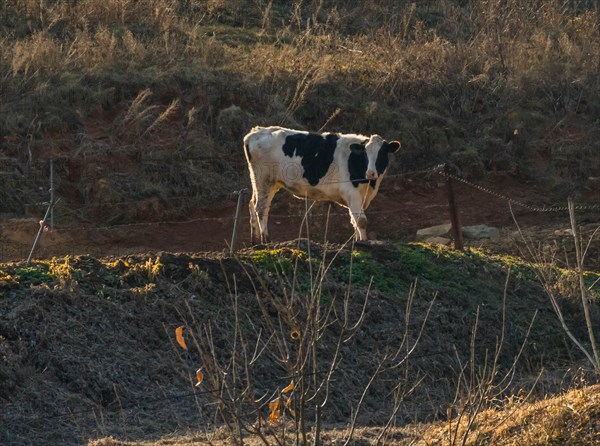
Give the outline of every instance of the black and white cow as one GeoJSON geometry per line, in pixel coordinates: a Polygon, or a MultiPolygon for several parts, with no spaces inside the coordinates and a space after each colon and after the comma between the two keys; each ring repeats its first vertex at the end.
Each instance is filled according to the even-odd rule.
{"type": "Polygon", "coordinates": [[[285,188],[298,198],[333,201],[349,209],[351,221],[355,229],[355,237],[358,241],[367,239],[365,210],[376,195],[389,163],[388,154],[398,152],[401,144],[396,141],[388,142],[376,134],[369,137],[356,134],[314,133],[273,126],[271,127],[255,127],[244,138],[244,146],[253,189],[253,194],[250,204],[250,218],[253,237],[258,234],[262,243],[268,239],[267,221],[271,202],[278,189],[285,188]]]}

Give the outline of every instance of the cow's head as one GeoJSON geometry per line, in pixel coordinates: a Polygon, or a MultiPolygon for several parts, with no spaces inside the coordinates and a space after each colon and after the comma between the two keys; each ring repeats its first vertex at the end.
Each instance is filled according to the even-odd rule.
{"type": "Polygon", "coordinates": [[[389,163],[388,156],[389,153],[396,153],[400,150],[401,144],[397,141],[388,142],[378,135],[373,135],[365,144],[365,148],[368,161],[367,163],[366,176],[367,179],[377,179],[378,176],[384,173],[387,168],[389,163]]]}

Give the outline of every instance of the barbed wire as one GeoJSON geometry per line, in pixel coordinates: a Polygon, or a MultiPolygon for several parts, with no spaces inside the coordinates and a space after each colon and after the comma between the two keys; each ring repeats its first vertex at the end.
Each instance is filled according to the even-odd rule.
{"type": "MultiPolygon", "coordinates": [[[[568,211],[568,206],[552,206],[528,204],[491,189],[491,188],[475,183],[466,179],[443,170],[446,164],[439,164],[432,167],[393,174],[385,174],[385,178],[400,178],[420,174],[437,174],[446,178],[450,178],[478,191],[482,192],[517,206],[536,212],[561,212],[568,211]]],[[[102,208],[113,206],[122,206],[157,199],[162,201],[179,200],[189,200],[199,196],[177,195],[165,196],[157,195],[155,196],[147,197],[137,200],[127,200],[111,202],[104,202],[100,204],[90,204],[69,210],[69,212],[76,212],[87,209],[102,208]]],[[[324,186],[332,184],[359,183],[364,183],[370,181],[374,181],[366,178],[361,179],[329,181],[319,183],[324,186]]],[[[600,204],[581,204],[574,207],[575,210],[593,210],[600,209],[600,204]]],[[[224,198],[232,198],[236,195],[236,191],[220,193],[218,196],[224,198]]],[[[47,201],[28,203],[29,206],[42,205],[49,205],[47,201]]],[[[240,185],[236,189],[248,188],[246,184],[240,185]]],[[[386,211],[372,211],[369,213],[386,213],[386,211]]],[[[281,215],[277,218],[286,218],[286,215],[281,215]]],[[[289,216],[301,216],[304,214],[297,214],[289,216]]],[[[207,218],[208,222],[212,218],[207,218]]]]}
{"type": "MultiPolygon", "coordinates": [[[[506,202],[534,212],[551,212],[568,211],[567,206],[540,206],[525,203],[489,188],[448,172],[443,163],[432,167],[394,174],[385,175],[391,177],[405,177],[413,175],[434,175],[438,174],[447,179],[452,179],[473,189],[490,195],[506,202]]],[[[235,215],[228,215],[216,217],[199,217],[182,220],[178,219],[153,221],[137,221],[122,223],[102,225],[92,224],[73,224],[65,226],[56,225],[51,229],[59,233],[67,233],[74,230],[91,232],[98,231],[107,231],[138,227],[186,225],[205,222],[235,223],[235,215]]],[[[116,202],[105,202],[101,204],[91,204],[64,211],[63,215],[75,214],[87,210],[94,209],[101,211],[108,207],[126,206],[132,204],[139,204],[141,200],[125,200],[116,202]]],[[[309,212],[310,217],[315,218],[325,217],[334,218],[348,215],[347,211],[342,212],[330,210],[326,212],[309,212]]],[[[289,219],[298,219],[306,216],[306,212],[296,212],[284,214],[269,214],[273,220],[289,219]]],[[[189,196],[174,196],[166,197],[156,196],[146,198],[148,204],[157,199],[162,201],[181,200],[191,201],[189,196]]],[[[370,210],[368,215],[392,215],[400,212],[394,209],[370,210]]],[[[239,187],[239,190],[221,194],[222,197],[232,199],[248,189],[245,185],[239,187]]],[[[591,210],[600,209],[600,204],[582,204],[575,206],[575,210],[591,210]]],[[[251,218],[245,213],[238,216],[239,220],[247,221],[251,218]]],[[[432,204],[427,207],[437,206],[446,208],[446,204],[432,204]]],[[[31,205],[49,205],[49,202],[38,202],[31,205]]],[[[351,182],[357,180],[349,180],[343,182],[351,182]]],[[[197,201],[202,204],[202,199],[197,201]]]]}
{"type": "MultiPolygon", "coordinates": [[[[109,231],[114,229],[118,229],[151,226],[178,225],[185,225],[204,222],[225,222],[234,220],[234,215],[214,217],[200,217],[183,220],[138,221],[127,223],[122,223],[98,226],[99,225],[84,225],[78,224],[63,226],[55,225],[53,230],[59,232],[65,232],[73,230],[98,231],[109,231]]],[[[530,210],[540,212],[556,212],[568,209],[561,207],[533,207],[514,199],[506,198],[509,203],[518,205],[530,210]]],[[[305,216],[305,212],[297,212],[285,214],[269,214],[270,219],[297,219],[305,216]]],[[[309,212],[310,217],[339,217],[348,216],[348,212],[335,212],[309,212]]],[[[370,215],[392,215],[398,213],[398,210],[372,210],[367,212],[370,215]]],[[[575,206],[576,210],[589,210],[600,209],[600,205],[580,205],[575,206]]],[[[74,213],[84,209],[90,209],[86,206],[69,211],[69,213],[74,213]]],[[[249,220],[250,216],[245,214],[237,217],[244,221],[249,220]]],[[[446,207],[446,204],[433,204],[428,207],[446,207]]]]}
{"type": "MultiPolygon", "coordinates": [[[[100,208],[108,206],[117,206],[131,204],[136,204],[148,200],[158,199],[162,201],[173,200],[188,200],[200,197],[200,195],[154,195],[134,200],[106,201],[96,204],[90,204],[73,209],[75,211],[92,208],[100,208]]],[[[388,177],[392,178],[409,176],[418,174],[433,173],[440,168],[444,164],[440,164],[433,167],[403,172],[396,174],[385,174],[384,178],[388,177]]],[[[242,189],[248,189],[251,183],[241,183],[236,186],[236,190],[232,192],[222,192],[217,196],[225,198],[231,198],[237,195],[237,192],[242,189]]],[[[350,180],[328,181],[323,181],[318,184],[322,185],[338,184],[373,181],[365,178],[350,180]]],[[[37,202],[27,203],[26,206],[46,206],[50,203],[47,201],[39,201],[37,202]]]]}
{"type": "MultiPolygon", "coordinates": [[[[470,187],[508,202],[509,203],[528,209],[535,212],[557,212],[568,211],[568,206],[538,206],[524,203],[521,201],[514,199],[484,186],[474,183],[459,176],[443,171],[439,171],[438,173],[443,176],[460,182],[470,187]]],[[[591,210],[600,209],[600,204],[585,204],[583,205],[577,205],[573,208],[576,210],[591,210]]]]}
{"type": "MultiPolygon", "coordinates": [[[[201,222],[216,221],[223,222],[227,220],[232,220],[234,216],[228,216],[226,217],[200,217],[187,220],[150,221],[149,222],[143,221],[128,223],[116,224],[100,226],[95,226],[87,225],[89,226],[73,225],[64,227],[54,228],[53,231],[64,232],[76,229],[78,230],[95,231],[105,231],[115,229],[134,228],[132,227],[149,226],[176,225],[184,225],[201,222]]],[[[244,216],[239,218],[249,219],[249,216],[244,216]]]]}
{"type": "MultiPolygon", "coordinates": [[[[447,163],[440,163],[432,167],[393,174],[386,173],[385,178],[395,178],[409,176],[419,174],[438,174],[447,178],[451,178],[475,189],[518,206],[537,212],[559,212],[568,211],[568,206],[552,206],[528,204],[495,191],[488,187],[483,186],[470,181],[462,177],[443,170],[447,163]]],[[[359,178],[361,179],[324,181],[320,182],[321,185],[353,183],[364,183],[370,181],[374,181],[366,178],[359,178]]],[[[211,161],[204,156],[175,158],[175,161],[184,163],[195,161],[211,161]]],[[[575,206],[575,210],[593,210],[600,209],[600,204],[584,204],[575,206]]],[[[145,163],[165,162],[164,158],[143,158],[138,162],[145,163]]],[[[0,171],[0,175],[17,175],[25,178],[24,173],[14,172],[6,172],[0,171]]],[[[183,196],[172,196],[168,197],[157,197],[161,199],[189,199],[189,197],[183,196]]],[[[135,203],[135,200],[117,202],[120,204],[135,203]]],[[[247,163],[243,160],[239,160],[239,166],[245,167],[247,163]]],[[[230,196],[230,192],[219,194],[223,197],[230,196]]],[[[37,202],[30,205],[39,205],[44,204],[44,202],[37,202]]],[[[46,163],[49,161],[45,160],[36,164],[46,163]]]]}
{"type": "MultiPolygon", "coordinates": [[[[151,226],[174,225],[185,225],[195,223],[214,221],[225,222],[234,220],[234,215],[217,217],[201,217],[184,220],[139,221],[135,222],[99,226],[95,225],[78,225],[60,226],[56,225],[52,230],[58,232],[66,232],[72,230],[99,231],[106,231],[114,229],[121,229],[131,227],[151,226]]],[[[309,217],[347,217],[349,212],[318,212],[309,212],[309,217]]],[[[276,214],[269,214],[270,219],[296,219],[304,217],[306,213],[302,212],[300,213],[276,214]]],[[[380,210],[368,212],[374,214],[380,215],[385,214],[396,214],[398,210],[380,210]]],[[[237,218],[245,221],[250,219],[249,215],[244,214],[237,218]]],[[[446,205],[439,205],[440,208],[446,205]]]]}
{"type": "MultiPolygon", "coordinates": [[[[191,195],[158,195],[146,196],[138,199],[132,200],[106,201],[88,204],[74,208],[69,209],[70,212],[74,212],[89,209],[101,209],[107,207],[114,207],[126,205],[148,203],[158,200],[163,202],[176,200],[181,201],[195,202],[198,203],[206,202],[206,199],[201,199],[199,194],[191,195]]],[[[39,201],[37,202],[26,203],[25,206],[49,206],[49,201],[39,201]]],[[[236,192],[226,192],[219,194],[219,197],[227,197],[232,198],[236,192]]]]}

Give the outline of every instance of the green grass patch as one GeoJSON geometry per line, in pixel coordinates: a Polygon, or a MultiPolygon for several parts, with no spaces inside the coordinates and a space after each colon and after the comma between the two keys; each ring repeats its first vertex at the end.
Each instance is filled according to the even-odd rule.
{"type": "Polygon", "coordinates": [[[473,296],[477,296],[479,302],[483,303],[497,300],[498,296],[502,293],[507,275],[510,268],[511,280],[515,284],[534,281],[536,277],[532,267],[521,260],[507,256],[495,256],[478,249],[467,249],[463,251],[457,251],[444,246],[419,243],[395,244],[393,252],[396,259],[387,259],[388,270],[382,274],[388,284],[391,276],[397,279],[406,290],[411,282],[417,281],[420,289],[429,292],[438,292],[443,296],[455,296],[461,299],[469,300],[473,296]]]}
{"type": "Polygon", "coordinates": [[[253,251],[248,257],[251,262],[259,268],[264,270],[269,273],[288,275],[293,271],[294,267],[298,261],[306,261],[308,258],[307,254],[301,250],[289,248],[278,248],[276,249],[265,249],[253,251]]]}
{"type": "Polygon", "coordinates": [[[378,290],[382,292],[395,294],[405,292],[408,288],[408,284],[400,279],[391,272],[388,264],[373,257],[373,255],[367,252],[358,250],[353,250],[349,256],[344,256],[342,261],[333,270],[334,277],[339,281],[349,283],[355,287],[366,288],[370,287],[378,290]]]}
{"type": "Polygon", "coordinates": [[[29,267],[17,267],[12,274],[12,279],[15,283],[26,286],[46,284],[52,282],[54,279],[48,269],[47,265],[39,264],[38,265],[29,267]]]}

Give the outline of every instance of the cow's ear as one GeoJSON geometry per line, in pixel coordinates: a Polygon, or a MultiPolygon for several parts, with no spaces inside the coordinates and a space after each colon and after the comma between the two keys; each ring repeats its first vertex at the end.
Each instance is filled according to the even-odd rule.
{"type": "Polygon", "coordinates": [[[365,151],[366,150],[364,145],[357,143],[353,143],[355,144],[351,144],[349,147],[351,151],[352,152],[357,154],[365,151]]]}
{"type": "Polygon", "coordinates": [[[387,151],[390,153],[399,153],[401,146],[400,142],[397,141],[387,142],[387,151]]]}

